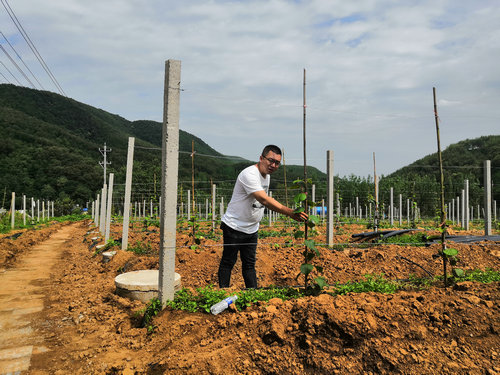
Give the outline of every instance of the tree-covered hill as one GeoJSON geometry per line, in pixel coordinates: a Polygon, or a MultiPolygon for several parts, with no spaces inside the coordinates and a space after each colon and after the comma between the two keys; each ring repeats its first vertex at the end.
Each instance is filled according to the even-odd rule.
{"type": "MultiPolygon", "coordinates": [[[[135,137],[134,168],[134,194],[139,198],[158,196],[161,177],[161,140],[162,124],[154,121],[129,121],[121,117],[54,93],[5,84],[0,84],[0,187],[3,191],[2,207],[9,205],[5,198],[13,190],[16,194],[43,199],[72,201],[81,205],[95,198],[103,183],[103,171],[98,162],[104,160],[99,150],[105,145],[113,150],[108,155],[109,166],[106,171],[115,173],[115,182],[119,188],[124,182],[125,178],[128,137],[135,137]]],[[[179,152],[179,178],[181,190],[190,188],[192,175],[192,142],[196,153],[194,159],[194,172],[197,191],[208,193],[210,182],[217,183],[226,196],[230,195],[230,190],[238,172],[245,166],[253,162],[237,157],[226,157],[195,136],[180,129],[179,152]]],[[[289,180],[301,176],[301,167],[288,166],[289,180]]],[[[324,174],[314,168],[309,168],[311,176],[323,178],[324,174]]],[[[273,184],[279,184],[279,175],[273,184]]]]}

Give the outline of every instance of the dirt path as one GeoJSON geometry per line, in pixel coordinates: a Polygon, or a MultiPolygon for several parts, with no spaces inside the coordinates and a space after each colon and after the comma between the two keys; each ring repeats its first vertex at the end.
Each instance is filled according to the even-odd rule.
{"type": "Polygon", "coordinates": [[[48,350],[44,347],[43,337],[37,336],[32,327],[32,314],[42,311],[44,307],[44,299],[48,291],[43,282],[51,276],[51,270],[58,262],[64,249],[65,243],[72,238],[75,230],[75,223],[61,228],[48,239],[38,245],[31,247],[29,252],[19,256],[14,268],[0,270],[0,374],[15,374],[29,369],[32,355],[48,350]]]}

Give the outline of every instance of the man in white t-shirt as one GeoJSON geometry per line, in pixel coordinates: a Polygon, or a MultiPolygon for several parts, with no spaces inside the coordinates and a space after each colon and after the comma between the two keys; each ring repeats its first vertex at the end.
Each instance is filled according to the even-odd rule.
{"type": "Polygon", "coordinates": [[[283,205],[268,195],[268,191],[270,180],[270,175],[277,170],[281,162],[281,149],[274,145],[269,145],[264,148],[257,164],[245,168],[238,176],[233,192],[231,200],[222,219],[221,228],[223,232],[224,249],[218,272],[219,284],[220,288],[229,287],[232,268],[237,260],[237,256],[239,251],[242,263],[242,272],[246,288],[257,288],[257,281],[255,266],[259,223],[263,216],[265,207],[272,210],[290,217],[298,221],[305,221],[309,217],[305,212],[295,213],[293,209],[283,205]]]}

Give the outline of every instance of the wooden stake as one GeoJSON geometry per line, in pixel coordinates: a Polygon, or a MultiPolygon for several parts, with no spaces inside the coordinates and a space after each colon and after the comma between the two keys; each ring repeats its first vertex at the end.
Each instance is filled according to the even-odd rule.
{"type": "Polygon", "coordinates": [[[444,196],[444,178],[442,158],[440,142],[439,119],[437,110],[436,91],[435,87],[433,87],[433,97],[434,105],[435,121],[437,140],[438,155],[440,172],[440,189],[441,211],[441,221],[440,226],[442,231],[441,236],[442,255],[445,286],[446,287],[448,286],[447,271],[447,260],[444,251],[446,248],[445,238],[446,236],[446,216],[444,196]]]}

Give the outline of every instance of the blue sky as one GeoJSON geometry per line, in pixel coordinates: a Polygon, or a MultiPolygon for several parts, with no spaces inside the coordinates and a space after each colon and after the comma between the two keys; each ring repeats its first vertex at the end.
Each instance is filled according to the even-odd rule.
{"type": "MultiPolygon", "coordinates": [[[[442,148],[464,139],[500,133],[500,78],[500,2],[487,0],[465,1],[450,0],[394,1],[369,0],[351,1],[251,1],[142,1],[10,0],[10,5],[68,96],[131,120],[145,119],[162,121],[164,60],[177,59],[182,61],[181,128],[201,138],[221,153],[256,160],[263,146],[271,142],[284,147],[287,164],[302,164],[302,80],[304,67],[307,75],[307,163],[325,171],[327,150],[333,150],[336,175],[373,175],[372,153],[376,152],[378,173],[388,174],[436,150],[435,127],[433,114],[432,87],[436,87],[441,125],[442,148]]],[[[0,28],[47,90],[58,92],[29,50],[2,6],[0,6],[0,28]]],[[[28,84],[2,54],[0,59],[22,83],[28,84]]],[[[8,78],[13,79],[0,63],[0,72],[8,78]]],[[[2,39],[3,48],[10,49],[2,39]]]]}

